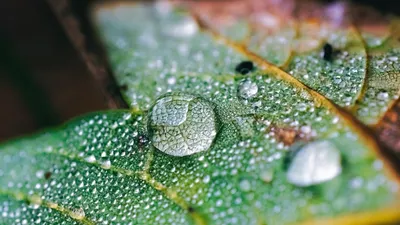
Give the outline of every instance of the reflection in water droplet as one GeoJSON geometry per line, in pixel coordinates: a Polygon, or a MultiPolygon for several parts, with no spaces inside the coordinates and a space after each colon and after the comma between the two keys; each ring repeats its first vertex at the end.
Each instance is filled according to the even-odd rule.
{"type": "Polygon", "coordinates": [[[238,90],[238,94],[240,98],[248,99],[249,98],[253,97],[257,94],[258,90],[258,86],[250,80],[243,80],[239,85],[238,90]]]}
{"type": "Polygon", "coordinates": [[[176,92],[165,95],[158,99],[152,109],[149,118],[149,127],[152,144],[161,151],[174,156],[184,156],[207,150],[211,145],[216,135],[217,127],[217,123],[216,118],[212,104],[205,100],[196,96],[184,93],[176,92]]]}
{"type": "Polygon", "coordinates": [[[287,172],[287,178],[289,182],[298,186],[308,186],[321,183],[330,180],[334,178],[341,173],[341,159],[339,151],[334,144],[328,141],[317,141],[308,144],[302,147],[296,154],[292,160],[289,168],[287,172]]]}

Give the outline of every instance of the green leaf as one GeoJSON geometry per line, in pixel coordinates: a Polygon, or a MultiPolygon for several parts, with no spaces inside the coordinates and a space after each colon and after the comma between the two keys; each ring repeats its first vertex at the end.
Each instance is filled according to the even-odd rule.
{"type": "MultiPolygon", "coordinates": [[[[234,40],[239,44],[262,57],[269,62],[278,66],[312,89],[317,91],[337,104],[352,111],[354,115],[367,124],[374,125],[382,118],[388,107],[392,105],[397,98],[400,90],[400,57],[400,46],[399,37],[400,21],[396,18],[381,15],[369,9],[338,3],[325,6],[302,5],[302,3],[296,4],[298,17],[291,15],[278,5],[270,5],[266,2],[267,8],[262,8],[249,12],[244,9],[240,12],[229,10],[222,10],[218,14],[209,9],[198,10],[206,25],[218,31],[226,37],[234,40]],[[324,48],[327,44],[332,48],[331,53],[324,53],[324,48]],[[347,10],[349,15],[344,14],[339,17],[333,15],[335,10],[340,14],[347,10]],[[223,24],[214,22],[219,18],[225,18],[223,24]],[[369,14],[372,19],[368,20],[361,15],[369,14]],[[310,15],[310,11],[317,15],[310,15]],[[241,34],[238,38],[237,30],[241,34]]],[[[195,5],[193,11],[197,10],[195,5]]],[[[251,6],[250,2],[247,6],[251,6]]]]}
{"type": "MultiPolygon", "coordinates": [[[[398,213],[399,190],[396,173],[386,159],[381,157],[381,149],[373,135],[347,111],[337,105],[355,104],[358,95],[337,86],[318,89],[320,80],[315,79],[307,86],[267,60],[280,65],[295,65],[296,56],[312,70],[315,59],[326,67],[338,69],[343,66],[336,61],[331,64],[316,58],[320,48],[306,55],[292,56],[291,50],[275,55],[273,51],[261,56],[236,41],[242,38],[247,31],[245,22],[238,25],[244,32],[228,39],[224,34],[208,28],[201,18],[193,18],[190,13],[170,5],[126,4],[119,5],[99,5],[94,12],[93,18],[107,51],[111,65],[120,86],[124,86],[123,96],[133,109],[94,113],[74,120],[59,128],[30,137],[3,144],[0,149],[0,224],[224,224],[265,224],[318,223],[357,224],[386,223],[400,220],[398,213]],[[238,64],[250,60],[256,65],[243,74],[236,72],[238,64]],[[338,97],[340,91],[352,97],[349,102],[338,97]],[[338,104],[332,103],[327,96],[338,104]]],[[[361,58],[355,67],[360,70],[367,65],[366,52],[360,35],[352,29],[339,34],[352,36],[350,59],[361,58]]],[[[366,76],[360,73],[349,87],[356,87],[356,93],[368,92],[369,88],[361,88],[366,76]]],[[[334,77],[328,73],[322,82],[332,84],[334,77]]]]}

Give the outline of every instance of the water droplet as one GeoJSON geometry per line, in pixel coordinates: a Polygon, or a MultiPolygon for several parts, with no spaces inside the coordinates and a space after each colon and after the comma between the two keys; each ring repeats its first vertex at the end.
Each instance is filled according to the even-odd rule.
{"type": "Polygon", "coordinates": [[[253,97],[257,94],[258,90],[258,86],[250,80],[244,80],[239,84],[238,93],[240,98],[248,99],[249,98],[253,97]]]}
{"type": "Polygon", "coordinates": [[[386,92],[381,92],[377,94],[377,99],[380,100],[387,100],[389,98],[389,94],[386,92]]]}
{"type": "Polygon", "coordinates": [[[86,160],[86,161],[90,163],[94,163],[96,160],[95,156],[92,155],[84,159],[86,160]]]}
{"type": "Polygon", "coordinates": [[[200,97],[185,93],[176,92],[167,94],[158,99],[152,108],[149,118],[149,127],[152,144],[161,151],[174,156],[182,156],[189,155],[209,149],[216,135],[217,127],[217,123],[213,105],[200,97]]]}
{"type": "Polygon", "coordinates": [[[175,84],[176,82],[176,78],[175,77],[171,77],[167,79],[167,83],[171,85],[175,84]]]}
{"type": "Polygon", "coordinates": [[[357,177],[355,178],[350,180],[350,187],[354,189],[358,189],[359,188],[363,185],[364,181],[361,177],[357,177]]]}
{"type": "Polygon", "coordinates": [[[204,184],[205,183],[209,183],[210,179],[210,176],[206,175],[203,179],[204,184]]]}
{"type": "Polygon", "coordinates": [[[110,160],[107,160],[101,163],[101,168],[106,169],[110,169],[111,168],[111,164],[110,160]]]}
{"type": "Polygon", "coordinates": [[[85,215],[85,213],[83,209],[82,208],[78,208],[78,209],[71,210],[70,215],[73,219],[80,220],[84,219],[85,215]]]}
{"type": "Polygon", "coordinates": [[[178,38],[189,38],[196,34],[198,31],[198,25],[192,18],[188,17],[186,18],[182,18],[181,20],[171,24],[170,25],[165,27],[163,30],[165,34],[171,37],[178,38]]]}
{"type": "Polygon", "coordinates": [[[306,103],[301,103],[297,104],[297,109],[300,111],[306,111],[308,106],[307,105],[306,103]]]}
{"type": "Polygon", "coordinates": [[[274,174],[272,170],[264,170],[266,171],[262,171],[260,175],[261,180],[267,183],[271,182],[273,180],[273,176],[274,174]]]}
{"type": "Polygon", "coordinates": [[[36,177],[38,178],[42,178],[44,175],[44,171],[42,170],[38,170],[36,173],[36,177]]]}
{"type": "Polygon", "coordinates": [[[240,181],[239,186],[242,191],[249,191],[251,189],[251,185],[249,181],[246,179],[244,179],[240,181]]]}
{"type": "Polygon", "coordinates": [[[328,141],[324,140],[310,143],[304,146],[297,152],[292,160],[287,173],[287,178],[289,182],[298,186],[308,186],[321,183],[333,179],[341,173],[341,159],[339,151],[334,144],[328,141]]]}

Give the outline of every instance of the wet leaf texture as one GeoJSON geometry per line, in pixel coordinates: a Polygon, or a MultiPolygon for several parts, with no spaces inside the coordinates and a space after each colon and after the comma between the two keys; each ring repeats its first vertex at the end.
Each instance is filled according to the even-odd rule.
{"type": "MultiPolygon", "coordinates": [[[[230,3],[176,3],[159,2],[152,4],[135,3],[105,4],[95,7],[93,21],[105,46],[113,72],[131,109],[127,110],[94,113],[74,120],[63,126],[28,138],[3,144],[0,153],[0,224],[307,224],[311,223],[354,224],[391,223],[400,220],[398,212],[399,190],[396,173],[389,161],[381,156],[382,150],[373,136],[358,119],[369,125],[377,124],[397,97],[398,89],[398,60],[399,52],[394,25],[386,31],[373,32],[359,24],[351,24],[347,21],[339,21],[345,14],[327,21],[295,20],[284,6],[276,16],[272,6],[268,12],[262,4],[249,10],[252,1],[230,3]]],[[[340,11],[341,4],[322,9],[340,11]]]]}

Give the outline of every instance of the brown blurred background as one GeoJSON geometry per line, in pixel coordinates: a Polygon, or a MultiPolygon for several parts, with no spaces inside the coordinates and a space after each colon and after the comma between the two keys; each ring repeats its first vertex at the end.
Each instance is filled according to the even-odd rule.
{"type": "Polygon", "coordinates": [[[57,125],[75,116],[88,112],[106,108],[103,97],[100,91],[95,85],[91,76],[85,65],[66,36],[63,30],[47,3],[43,0],[15,0],[2,2],[0,9],[0,135],[0,141],[24,134],[32,132],[43,127],[57,125]]]}

